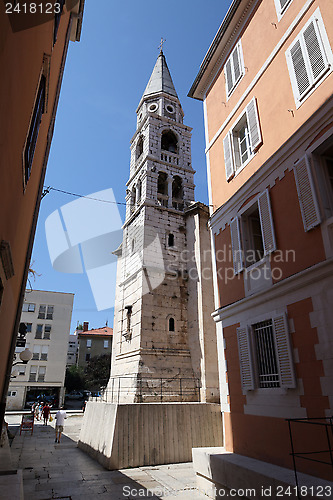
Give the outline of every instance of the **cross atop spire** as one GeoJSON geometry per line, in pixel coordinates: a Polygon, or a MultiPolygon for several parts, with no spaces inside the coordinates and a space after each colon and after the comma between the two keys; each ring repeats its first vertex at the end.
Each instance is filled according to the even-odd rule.
{"type": "Polygon", "coordinates": [[[158,47],[160,50],[160,54],[163,54],[163,45],[166,41],[167,40],[162,38],[164,37],[161,37],[161,39],[160,43],[158,47]]]}

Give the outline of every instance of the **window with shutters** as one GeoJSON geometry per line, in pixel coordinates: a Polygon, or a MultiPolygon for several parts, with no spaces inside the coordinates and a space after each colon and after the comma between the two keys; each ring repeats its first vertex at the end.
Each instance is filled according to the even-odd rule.
{"type": "Polygon", "coordinates": [[[286,56],[292,87],[297,108],[301,105],[322,82],[332,71],[333,56],[319,8],[318,8],[315,13],[310,19],[296,38],[286,52],[286,56]]]}
{"type": "Polygon", "coordinates": [[[291,389],[296,387],[296,382],[291,342],[288,329],[288,322],[285,314],[279,314],[269,318],[266,317],[254,323],[237,328],[237,334],[242,388],[244,395],[248,390],[263,389],[274,389],[278,388],[291,389]]]}
{"type": "Polygon", "coordinates": [[[243,56],[241,46],[241,42],[239,41],[233,50],[224,67],[224,71],[226,84],[226,88],[227,98],[230,96],[240,81],[244,73],[244,67],[243,56]]]}
{"type": "Polygon", "coordinates": [[[280,383],[277,356],[274,339],[272,320],[268,320],[252,325],[256,356],[258,376],[258,387],[265,388],[280,387],[280,383]]]}
{"type": "Polygon", "coordinates": [[[279,21],[289,6],[292,2],[292,0],[275,0],[275,1],[276,10],[278,15],[278,19],[279,21]]]}
{"type": "Polygon", "coordinates": [[[235,275],[239,273],[245,268],[247,268],[259,262],[276,249],[276,245],[274,227],[269,195],[268,190],[265,190],[256,200],[252,200],[250,206],[245,206],[238,216],[231,221],[230,225],[232,249],[234,268],[235,275]]]}
{"type": "Polygon", "coordinates": [[[260,221],[260,217],[258,203],[255,203],[255,205],[251,206],[250,209],[243,214],[241,220],[242,234],[243,238],[244,254],[245,268],[261,260],[264,256],[263,238],[262,233],[260,221]]]}
{"type": "Polygon", "coordinates": [[[223,141],[225,166],[227,181],[230,181],[239,171],[243,169],[252,158],[262,142],[256,99],[254,97],[247,106],[244,113],[233,127],[229,131],[223,141]]]}

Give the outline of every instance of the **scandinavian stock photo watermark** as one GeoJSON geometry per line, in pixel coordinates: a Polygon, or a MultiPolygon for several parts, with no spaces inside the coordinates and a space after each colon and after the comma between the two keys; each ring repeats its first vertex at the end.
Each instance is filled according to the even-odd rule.
{"type": "Polygon", "coordinates": [[[203,248],[199,259],[196,250],[185,243],[180,246],[168,246],[162,229],[145,226],[144,218],[137,219],[130,229],[128,225],[123,231],[123,223],[112,187],[80,198],[64,205],[49,215],[45,222],[46,239],[50,258],[54,270],[65,273],[86,273],[98,312],[114,307],[117,273],[117,264],[119,257],[122,268],[122,276],[120,284],[125,282],[138,272],[142,270],[142,295],[150,293],[165,281],[166,275],[168,280],[213,280],[215,274],[220,282],[225,283],[243,276],[248,277],[253,281],[266,280],[278,281],[282,278],[285,265],[296,261],[296,250],[277,250],[265,256],[261,250],[233,250],[230,244],[213,252],[210,248],[203,248]],[[239,266],[237,273],[235,263],[239,266]]]}
{"type": "MultiPolygon", "coordinates": [[[[213,486],[209,489],[209,498],[219,498],[224,497],[237,498],[241,497],[248,498],[297,498],[313,496],[325,498],[331,498],[333,493],[331,485],[300,486],[298,487],[294,486],[280,485],[268,486],[266,485],[255,488],[226,488],[213,486]]],[[[140,488],[127,485],[123,487],[123,497],[130,499],[142,498],[146,497],[161,498],[175,496],[184,493],[194,492],[197,494],[207,495],[208,493],[206,490],[198,488],[169,489],[165,487],[147,488],[142,487],[140,488]]]]}

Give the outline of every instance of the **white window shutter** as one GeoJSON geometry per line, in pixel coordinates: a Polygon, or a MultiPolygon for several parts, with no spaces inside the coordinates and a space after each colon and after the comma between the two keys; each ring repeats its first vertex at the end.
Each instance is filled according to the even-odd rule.
{"type": "Polygon", "coordinates": [[[304,41],[310,64],[313,81],[316,82],[328,68],[328,64],[324,50],[321,40],[317,25],[314,23],[316,22],[314,19],[304,31],[303,35],[304,41]]]}
{"type": "Polygon", "coordinates": [[[223,141],[224,155],[225,166],[226,176],[227,181],[233,177],[234,173],[234,167],[232,149],[231,137],[231,133],[229,131],[226,137],[225,137],[223,141]]]}
{"type": "Polygon", "coordinates": [[[237,336],[239,353],[240,371],[241,379],[243,394],[250,390],[254,390],[255,386],[253,366],[251,344],[250,338],[249,331],[248,327],[238,327],[237,330],[237,336]]]}
{"type": "Polygon", "coordinates": [[[319,224],[321,221],[320,212],[314,185],[312,177],[310,161],[307,155],[306,155],[296,163],[294,167],[294,172],[299,202],[305,231],[308,231],[319,224]]]}
{"type": "Polygon", "coordinates": [[[290,0],[279,0],[280,5],[281,9],[281,11],[283,10],[287,3],[289,3],[290,0]]]}
{"type": "Polygon", "coordinates": [[[250,102],[246,108],[247,121],[249,130],[252,151],[255,151],[261,145],[262,141],[257,107],[256,98],[254,97],[250,102]]]}
{"type": "Polygon", "coordinates": [[[234,83],[235,85],[238,81],[241,75],[241,63],[239,51],[239,45],[237,44],[232,54],[232,58],[234,70],[234,83]]]}
{"type": "Polygon", "coordinates": [[[235,170],[241,167],[241,160],[240,153],[239,140],[237,135],[231,134],[232,152],[233,150],[234,166],[235,170]]]}
{"type": "Polygon", "coordinates": [[[241,243],[240,228],[240,222],[239,218],[234,218],[230,223],[231,240],[232,246],[233,261],[234,265],[234,270],[235,274],[239,274],[243,269],[244,266],[243,261],[243,252],[241,243]]]}
{"type": "Polygon", "coordinates": [[[287,319],[285,315],[277,315],[273,320],[274,336],[280,376],[280,386],[283,388],[296,388],[296,381],[292,351],[291,341],[289,336],[287,319]]]}
{"type": "Polygon", "coordinates": [[[296,93],[295,97],[299,100],[303,95],[310,87],[310,79],[304,57],[300,40],[297,40],[294,44],[290,49],[290,56],[292,67],[296,82],[296,87],[294,84],[294,93],[296,93]]]}
{"type": "Polygon", "coordinates": [[[226,64],[224,68],[226,84],[227,88],[227,95],[229,94],[233,86],[232,70],[231,65],[231,60],[229,59],[226,64]]]}
{"type": "Polygon", "coordinates": [[[259,197],[258,201],[261,227],[263,239],[264,252],[266,256],[275,250],[276,250],[276,245],[272,214],[270,202],[269,193],[266,189],[259,197]]]}

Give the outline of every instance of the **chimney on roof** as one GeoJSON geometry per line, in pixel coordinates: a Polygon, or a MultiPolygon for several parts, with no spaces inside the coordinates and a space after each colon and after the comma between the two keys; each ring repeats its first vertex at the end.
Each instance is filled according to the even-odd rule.
{"type": "Polygon", "coordinates": [[[88,331],[89,323],[90,322],[84,322],[83,325],[83,330],[84,332],[88,331]]]}

